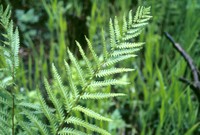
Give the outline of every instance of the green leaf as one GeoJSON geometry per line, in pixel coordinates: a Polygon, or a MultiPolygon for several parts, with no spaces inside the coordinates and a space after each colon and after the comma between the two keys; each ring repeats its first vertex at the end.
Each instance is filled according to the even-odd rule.
{"type": "Polygon", "coordinates": [[[116,47],[120,49],[131,48],[138,48],[139,46],[139,48],[143,46],[145,44],[142,42],[136,43],[132,43],[124,42],[126,43],[122,43],[118,46],[116,47]]]}
{"type": "Polygon", "coordinates": [[[135,69],[125,68],[110,68],[112,69],[100,70],[96,75],[96,77],[101,77],[108,76],[114,74],[120,73],[133,71],[135,69]]]}
{"type": "Polygon", "coordinates": [[[87,122],[75,117],[69,117],[69,118],[65,120],[67,121],[65,122],[70,123],[84,127],[92,131],[103,134],[104,135],[112,135],[105,130],[94,125],[87,123],[87,122]]]}
{"type": "Polygon", "coordinates": [[[45,125],[39,120],[37,116],[34,115],[29,112],[24,112],[25,114],[31,122],[33,122],[39,131],[40,131],[41,135],[48,135],[49,134],[45,125]]]}
{"type": "Polygon", "coordinates": [[[121,93],[84,93],[83,96],[82,94],[80,98],[83,99],[100,99],[111,98],[121,96],[125,96],[125,94],[121,93]]]}
{"type": "Polygon", "coordinates": [[[123,55],[132,54],[142,49],[140,48],[134,48],[132,49],[127,49],[117,50],[112,53],[111,56],[118,56],[123,55]]]}
{"type": "Polygon", "coordinates": [[[54,64],[52,64],[53,73],[54,79],[58,85],[64,98],[64,101],[67,111],[70,107],[69,97],[67,91],[63,85],[61,78],[57,71],[56,66],[55,68],[54,64]]]}
{"type": "Polygon", "coordinates": [[[111,18],[109,24],[109,28],[110,32],[109,30],[110,34],[110,44],[112,49],[114,49],[116,45],[116,42],[114,29],[113,24],[111,18]]]}
{"type": "Polygon", "coordinates": [[[64,61],[67,72],[69,84],[73,94],[74,98],[77,98],[78,94],[78,91],[75,84],[74,85],[74,81],[72,79],[72,75],[71,70],[67,62],[65,61],[64,61]]]}
{"type": "Polygon", "coordinates": [[[78,73],[82,86],[84,86],[86,83],[86,81],[82,70],[76,59],[70,51],[68,50],[69,57],[72,62],[74,65],[78,73]]]}
{"type": "Polygon", "coordinates": [[[44,81],[45,87],[47,91],[49,98],[52,102],[55,108],[58,115],[59,120],[61,120],[61,122],[64,118],[64,115],[62,107],[56,97],[52,91],[50,86],[46,78],[44,78],[44,81]]]}
{"type": "Polygon", "coordinates": [[[130,83],[119,80],[114,79],[110,79],[110,80],[99,81],[95,81],[91,82],[90,87],[100,87],[112,85],[126,85],[130,83]]]}
{"type": "Polygon", "coordinates": [[[120,42],[121,38],[120,30],[117,17],[115,17],[114,22],[115,30],[116,38],[117,42],[120,42]]]}
{"type": "Polygon", "coordinates": [[[72,109],[78,111],[82,112],[88,116],[98,120],[108,121],[112,121],[112,120],[101,115],[87,108],[83,107],[79,105],[75,107],[72,109]]]}
{"type": "Polygon", "coordinates": [[[58,130],[58,126],[55,119],[56,119],[48,106],[47,105],[44,99],[38,89],[38,94],[39,100],[41,107],[42,111],[49,121],[50,123],[51,132],[54,134],[56,134],[57,130],[58,130]]]}
{"type": "Polygon", "coordinates": [[[95,61],[98,66],[100,65],[99,59],[95,51],[94,50],[94,49],[91,43],[87,37],[85,36],[86,41],[88,45],[89,50],[90,50],[95,61]]]}
{"type": "Polygon", "coordinates": [[[83,58],[86,63],[88,69],[91,76],[94,74],[94,69],[93,71],[92,65],[86,56],[83,49],[82,48],[78,42],[76,40],[76,43],[79,49],[79,51],[81,54],[83,58]]]}

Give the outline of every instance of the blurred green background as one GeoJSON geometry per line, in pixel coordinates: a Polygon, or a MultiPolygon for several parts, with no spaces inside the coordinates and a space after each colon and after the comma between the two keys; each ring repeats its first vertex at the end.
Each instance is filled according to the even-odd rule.
{"type": "Polygon", "coordinates": [[[20,51],[20,65],[17,82],[21,92],[27,93],[34,102],[37,88],[44,89],[42,80],[44,76],[52,78],[50,64],[55,63],[63,78],[66,78],[66,73],[63,64],[63,60],[67,58],[67,47],[82,61],[75,44],[75,40],[79,41],[86,52],[88,49],[86,44],[84,34],[90,39],[97,51],[102,47],[100,31],[103,28],[108,36],[108,31],[109,19],[115,16],[119,17],[119,23],[122,24],[122,20],[123,14],[131,10],[135,11],[139,5],[150,6],[153,17],[148,27],[136,41],[145,41],[146,43],[138,58],[133,61],[123,62],[128,67],[132,67],[136,69],[134,72],[124,75],[123,79],[128,80],[132,83],[125,87],[109,87],[107,91],[123,92],[128,95],[124,98],[118,98],[103,102],[93,103],[89,102],[85,103],[96,111],[106,114],[115,120],[108,124],[101,124],[114,135],[200,135],[200,129],[199,104],[197,98],[191,89],[184,84],[178,81],[179,76],[192,80],[191,71],[182,57],[175,50],[165,36],[163,32],[169,32],[183,47],[193,59],[198,68],[200,67],[200,0],[0,0],[1,5],[11,5],[12,14],[12,18],[20,31],[21,46],[20,51]]]}

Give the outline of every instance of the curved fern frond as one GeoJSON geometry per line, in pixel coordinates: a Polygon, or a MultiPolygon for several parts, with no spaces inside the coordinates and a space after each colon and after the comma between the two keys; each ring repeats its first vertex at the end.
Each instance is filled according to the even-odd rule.
{"type": "Polygon", "coordinates": [[[56,109],[58,117],[61,121],[64,119],[64,115],[62,107],[59,102],[58,100],[53,93],[51,87],[46,78],[44,80],[45,87],[47,91],[49,97],[53,104],[56,109]]]}
{"type": "Polygon", "coordinates": [[[35,125],[43,127],[40,130],[43,134],[48,128],[52,134],[80,135],[84,135],[85,127],[93,133],[94,132],[99,133],[105,135],[111,135],[107,131],[95,125],[89,123],[75,115],[79,112],[84,115],[86,115],[94,120],[100,120],[104,122],[108,122],[112,120],[105,117],[96,112],[91,109],[84,107],[79,104],[81,100],[88,100],[93,99],[97,100],[116,97],[125,96],[125,94],[121,93],[99,93],[95,90],[101,87],[115,85],[125,85],[129,84],[118,77],[112,78],[115,74],[130,72],[135,69],[123,67],[114,67],[117,63],[137,56],[135,53],[141,49],[144,43],[141,42],[137,43],[129,40],[139,35],[148,23],[148,21],[151,17],[149,12],[150,8],[140,7],[136,10],[136,14],[133,18],[132,11],[130,11],[127,19],[124,15],[123,21],[122,32],[120,29],[119,23],[117,17],[114,18],[114,22],[111,18],[109,24],[109,35],[110,33],[109,45],[107,45],[105,35],[103,29],[101,34],[102,40],[103,58],[98,56],[94,48],[89,39],[85,37],[88,47],[92,57],[87,57],[85,52],[77,40],[76,44],[83,59],[85,64],[83,67],[68,48],[69,62],[64,61],[65,66],[67,74],[67,81],[63,81],[56,68],[54,65],[52,65],[53,81],[56,85],[51,86],[47,80],[48,79],[44,79],[44,82],[48,97],[52,103],[55,111],[51,111],[51,107],[45,100],[42,96],[40,92],[38,92],[41,111],[47,119],[49,123],[48,127],[41,123],[41,121],[36,122],[38,119],[33,116],[35,115],[27,116],[35,125]],[[77,74],[77,78],[74,78],[73,74],[77,74]],[[84,128],[84,130],[80,130],[79,126],[84,128]],[[71,61],[72,65],[68,65],[71,61]],[[78,127],[76,130],[72,128],[78,127]],[[83,69],[87,66],[86,70],[83,69]],[[57,91],[52,91],[52,89],[57,91]]]}

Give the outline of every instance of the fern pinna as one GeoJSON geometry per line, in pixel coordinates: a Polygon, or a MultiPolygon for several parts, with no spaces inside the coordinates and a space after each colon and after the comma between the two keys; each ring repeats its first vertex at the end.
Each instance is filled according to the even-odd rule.
{"type": "MultiPolygon", "coordinates": [[[[134,17],[132,15],[132,11],[129,12],[128,19],[124,15],[122,30],[121,32],[117,17],[109,22],[110,42],[108,46],[105,38],[104,31],[102,31],[102,39],[103,57],[98,56],[93,47],[89,39],[85,37],[89,49],[91,53],[92,58],[87,57],[85,52],[82,48],[80,44],[76,41],[77,46],[85,63],[85,66],[81,66],[79,62],[68,48],[69,61],[65,60],[63,65],[65,66],[68,80],[64,82],[57,70],[56,66],[52,63],[52,69],[53,77],[52,84],[44,77],[44,83],[46,90],[48,99],[44,98],[39,90],[38,91],[39,106],[28,103],[19,102],[19,105],[26,106],[18,116],[19,128],[20,126],[19,134],[23,134],[36,135],[34,134],[48,135],[52,134],[55,135],[59,134],[64,135],[86,135],[88,130],[95,134],[110,135],[109,132],[75,115],[75,112],[80,112],[83,114],[96,120],[108,122],[112,119],[103,116],[100,114],[80,104],[81,101],[88,100],[98,100],[121,96],[125,95],[122,93],[109,93],[99,92],[99,88],[114,85],[125,85],[129,83],[118,79],[112,79],[112,75],[133,71],[133,69],[124,67],[118,68],[114,66],[119,62],[136,56],[135,53],[142,48],[143,43],[132,43],[130,40],[138,36],[146,26],[150,17],[150,8],[138,7],[138,8],[134,17]],[[73,77],[78,75],[78,80],[73,77]],[[50,100],[51,105],[48,104],[50,100]],[[86,130],[79,130],[84,128],[86,130]],[[65,85],[67,81],[67,85],[65,85]]],[[[5,133],[8,131],[2,131],[6,128],[0,126],[0,132],[5,133]]]]}

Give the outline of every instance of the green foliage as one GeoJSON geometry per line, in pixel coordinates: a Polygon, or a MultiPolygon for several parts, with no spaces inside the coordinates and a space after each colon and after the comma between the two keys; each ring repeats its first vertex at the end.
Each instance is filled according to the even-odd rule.
{"type": "MultiPolygon", "coordinates": [[[[0,0],[4,7],[10,6],[12,10],[11,18],[19,30],[20,36],[20,52],[19,66],[16,73],[14,82],[9,72],[0,70],[0,113],[4,122],[0,122],[1,134],[11,134],[11,127],[8,131],[4,126],[12,126],[12,96],[9,92],[14,89],[15,93],[15,133],[32,135],[39,134],[37,126],[34,122],[30,122],[29,117],[21,112],[27,112],[31,115],[36,116],[38,120],[42,122],[49,134],[55,134],[58,129],[57,119],[59,116],[45,89],[43,80],[44,76],[48,81],[52,91],[64,111],[64,115],[67,114],[66,110],[72,106],[65,97],[70,96],[71,98],[80,95],[81,87],[80,78],[76,68],[69,59],[68,48],[75,58],[81,68],[84,77],[87,83],[89,76],[96,74],[93,70],[98,67],[97,63],[101,63],[105,59],[110,59],[104,65],[102,69],[92,82],[100,82],[105,84],[106,79],[111,81],[115,80],[122,82],[130,82],[130,85],[117,85],[98,87],[88,87],[86,92],[80,96],[80,100],[77,103],[78,107],[83,107],[97,113],[106,118],[113,119],[109,122],[96,119],[88,116],[88,110],[84,112],[79,108],[79,111],[72,109],[71,116],[75,117],[106,130],[111,134],[115,135],[119,135],[123,134],[128,135],[161,135],[180,135],[184,134],[196,135],[200,134],[199,117],[199,103],[195,95],[189,87],[178,81],[179,76],[192,81],[191,73],[182,57],[173,48],[163,33],[168,31],[174,38],[188,53],[193,59],[196,66],[200,65],[199,53],[200,35],[199,37],[200,25],[200,20],[199,16],[200,8],[200,4],[199,0],[115,0],[108,1],[104,0],[43,0],[40,2],[33,0],[0,0]],[[140,5],[151,6],[151,14],[154,16],[149,25],[141,34],[129,42],[118,46],[118,49],[123,49],[125,53],[135,45],[137,50],[144,48],[136,54],[141,58],[135,59],[136,55],[135,53],[114,58],[108,58],[111,54],[109,26],[109,17],[113,18],[112,22],[113,27],[112,31],[117,32],[115,42],[119,43],[119,36],[123,36],[123,31],[125,31],[129,23],[129,16],[123,15],[129,13],[129,9],[135,10],[140,5]],[[89,40],[90,44],[97,55],[97,62],[93,57],[85,37],[89,40]],[[118,69],[132,70],[133,67],[135,72],[118,72],[118,69]],[[61,85],[56,74],[60,75],[61,85]],[[63,95],[63,91],[71,91],[63,95]],[[51,69],[56,71],[54,75],[51,69]],[[2,91],[2,87],[7,89],[2,91]],[[119,96],[124,96],[121,98],[116,98],[119,96]],[[116,14],[117,20],[114,19],[116,14]],[[119,27],[115,27],[117,23],[119,27]]],[[[59,134],[99,134],[80,126],[72,124],[66,124],[59,134]]],[[[4,69],[7,64],[0,51],[0,68],[4,69]]],[[[6,30],[0,26],[1,33],[6,33],[6,30]]],[[[4,41],[8,40],[1,35],[0,40],[4,41]]],[[[0,46],[3,47],[3,42],[0,42],[0,46]]],[[[138,29],[131,31],[135,33],[138,29]]]]}
{"type": "MultiPolygon", "coordinates": [[[[87,116],[91,118],[91,119],[108,122],[112,120],[86,107],[81,105],[82,100],[111,98],[125,95],[121,93],[110,93],[98,92],[100,87],[107,87],[111,85],[125,85],[129,82],[125,82],[117,78],[112,80],[112,75],[133,71],[133,69],[122,67],[124,68],[114,68],[115,64],[121,61],[133,57],[135,52],[141,48],[142,43],[132,43],[130,39],[137,37],[142,31],[148,23],[148,20],[151,18],[150,13],[150,8],[139,7],[133,20],[132,15],[132,11],[129,12],[128,21],[127,23],[125,18],[123,26],[126,29],[121,32],[116,16],[113,23],[110,19],[110,45],[106,46],[105,42],[103,43],[104,49],[104,59],[98,56],[90,40],[86,37],[87,44],[93,58],[86,56],[84,51],[79,43],[77,41],[76,43],[87,67],[85,71],[82,66],[72,52],[68,48],[69,59],[73,65],[69,65],[69,62],[65,61],[64,62],[68,77],[66,86],[53,63],[52,67],[53,79],[51,85],[46,78],[43,79],[47,94],[47,99],[44,99],[40,91],[37,92],[40,106],[32,104],[20,97],[17,93],[5,91],[13,96],[10,98],[3,98],[3,94],[1,94],[1,103],[4,107],[1,112],[1,133],[8,134],[20,131],[19,134],[39,134],[43,135],[56,134],[83,134],[93,132],[105,135],[110,135],[110,133],[104,129],[93,123],[88,123],[90,122],[83,118],[87,116]],[[12,111],[12,119],[7,114],[7,107],[10,107],[12,111]],[[77,80],[74,79],[72,73],[72,69],[76,71],[77,80]],[[84,117],[75,116],[76,112],[84,114],[84,117]],[[15,125],[14,117],[19,124],[19,125],[15,125]],[[81,127],[85,128],[87,130],[81,130],[81,127]],[[89,61],[94,61],[94,65],[89,61]],[[31,128],[27,128],[27,123],[31,128]],[[12,123],[7,123],[6,121],[10,121],[12,123]],[[17,130],[18,126],[22,127],[17,130]],[[47,118],[47,122],[43,121],[47,118]],[[53,105],[49,105],[50,102],[53,105]],[[13,129],[11,130],[7,130],[5,129],[13,129]]],[[[2,36],[7,39],[3,41],[4,44],[9,46],[9,49],[3,47],[4,57],[9,71],[14,81],[16,70],[19,64],[18,56],[19,48],[19,38],[17,29],[13,32],[13,22],[9,21],[10,13],[8,7],[3,13],[3,9],[1,9],[2,18],[1,22],[7,33],[2,36]]],[[[105,38],[104,34],[101,35],[105,38]]]]}
{"type": "Polygon", "coordinates": [[[9,5],[4,11],[2,6],[0,6],[0,23],[4,30],[4,32],[2,32],[2,36],[3,40],[1,40],[0,48],[1,56],[0,58],[2,62],[0,66],[0,73],[1,77],[0,88],[0,97],[1,113],[0,117],[1,125],[0,124],[2,134],[9,134],[13,133],[14,134],[14,113],[14,103],[15,89],[16,89],[15,85],[16,71],[19,65],[19,59],[18,55],[19,51],[19,37],[18,28],[14,29],[13,22],[10,18],[11,14],[9,7],[9,5]]]}
{"type": "Polygon", "coordinates": [[[4,39],[2,42],[2,45],[0,46],[1,58],[2,62],[3,60],[1,67],[2,67],[0,70],[7,74],[7,75],[12,77],[12,79],[14,79],[16,74],[17,67],[19,66],[19,59],[18,55],[19,51],[19,33],[17,27],[15,30],[13,27],[13,21],[10,21],[11,11],[10,13],[9,6],[4,11],[2,5],[0,8],[0,14],[1,16],[0,21],[1,25],[4,29],[4,31],[6,32],[2,33],[2,35],[4,39]]]}

